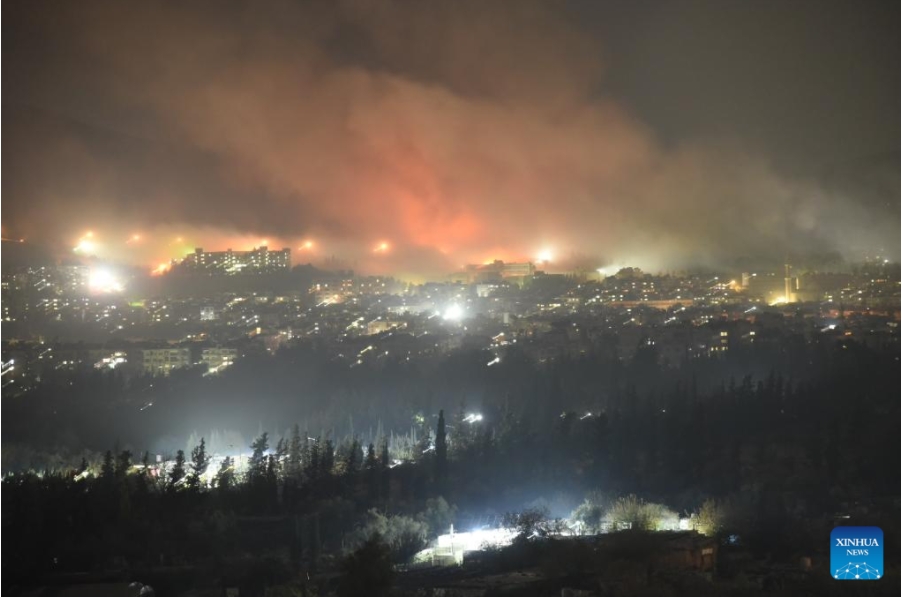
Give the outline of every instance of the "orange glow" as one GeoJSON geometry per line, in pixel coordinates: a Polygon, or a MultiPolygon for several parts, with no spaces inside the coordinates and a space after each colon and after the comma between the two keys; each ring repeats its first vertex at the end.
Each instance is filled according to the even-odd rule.
{"type": "Polygon", "coordinates": [[[171,264],[167,263],[161,263],[151,271],[151,275],[158,276],[163,274],[167,272],[171,269],[171,264]]]}
{"type": "Polygon", "coordinates": [[[127,244],[136,243],[142,240],[140,239],[142,238],[140,234],[133,234],[126,242],[127,244]]]}
{"type": "Polygon", "coordinates": [[[380,242],[374,249],[373,251],[377,253],[383,253],[387,252],[390,248],[390,247],[389,243],[385,242],[380,242]]]}
{"type": "Polygon", "coordinates": [[[301,246],[297,249],[302,250],[309,250],[313,248],[314,244],[312,241],[308,240],[304,242],[303,242],[301,246]]]}
{"type": "Polygon", "coordinates": [[[73,249],[74,252],[79,253],[90,253],[96,251],[97,247],[96,243],[92,240],[93,234],[90,230],[85,235],[85,236],[78,240],[77,244],[73,249]]]}

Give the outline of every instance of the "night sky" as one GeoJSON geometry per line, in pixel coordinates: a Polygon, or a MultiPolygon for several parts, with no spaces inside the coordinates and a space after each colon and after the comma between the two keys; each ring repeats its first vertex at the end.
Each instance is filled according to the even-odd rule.
{"type": "Polygon", "coordinates": [[[196,247],[245,249],[260,243],[292,247],[297,264],[334,255],[366,271],[424,275],[442,274],[471,261],[528,259],[549,250],[560,268],[626,263],[652,268],[727,264],[739,259],[808,258],[839,255],[851,260],[879,250],[897,258],[900,240],[898,3],[892,2],[424,2],[190,2],[29,2],[3,2],[3,234],[59,256],[67,254],[87,230],[96,234],[98,256],[152,266],[196,247]]]}

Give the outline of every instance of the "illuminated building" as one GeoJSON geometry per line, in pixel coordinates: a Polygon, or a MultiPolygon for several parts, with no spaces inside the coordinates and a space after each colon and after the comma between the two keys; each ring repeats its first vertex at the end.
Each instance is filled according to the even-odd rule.
{"type": "Polygon", "coordinates": [[[530,262],[518,263],[505,263],[499,259],[487,264],[472,264],[465,267],[464,272],[459,275],[455,275],[455,278],[460,278],[468,284],[497,282],[503,280],[513,280],[522,284],[526,279],[535,275],[536,270],[534,264],[530,262]]]}
{"type": "Polygon", "coordinates": [[[214,347],[203,349],[201,355],[201,361],[208,366],[208,371],[215,372],[225,368],[232,364],[238,355],[237,350],[233,348],[225,347],[214,347]]]}
{"type": "Polygon", "coordinates": [[[201,248],[196,248],[193,254],[189,254],[179,265],[180,270],[214,275],[219,274],[229,275],[244,274],[255,274],[281,272],[289,270],[291,265],[291,255],[289,247],[279,250],[270,250],[265,245],[249,251],[234,251],[230,249],[219,252],[206,252],[201,248]]]}
{"type": "Polygon", "coordinates": [[[174,369],[187,367],[191,365],[191,360],[190,349],[186,348],[164,348],[162,349],[147,349],[143,350],[143,369],[145,373],[156,375],[161,375],[168,376],[170,372],[174,369]]]}
{"type": "Polygon", "coordinates": [[[377,319],[368,323],[367,326],[367,335],[381,334],[382,333],[397,329],[401,329],[406,327],[406,323],[390,320],[377,319]]]}
{"type": "Polygon", "coordinates": [[[753,273],[749,275],[743,275],[743,292],[749,297],[770,302],[776,301],[781,298],[785,290],[785,280],[781,280],[775,273],[753,273]]]}
{"type": "Polygon", "coordinates": [[[794,302],[793,283],[793,279],[791,275],[791,265],[787,263],[785,266],[784,291],[784,295],[783,296],[786,303],[790,303],[794,302]]]}

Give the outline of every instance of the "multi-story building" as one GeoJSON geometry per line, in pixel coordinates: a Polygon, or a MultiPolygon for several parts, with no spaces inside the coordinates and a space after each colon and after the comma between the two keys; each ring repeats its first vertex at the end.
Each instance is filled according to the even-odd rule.
{"type": "Polygon", "coordinates": [[[213,372],[219,371],[232,364],[238,356],[238,352],[235,348],[225,347],[213,347],[203,349],[201,355],[201,361],[208,366],[208,371],[213,372]]]}
{"type": "Polygon", "coordinates": [[[173,369],[187,367],[192,364],[191,359],[190,349],[186,348],[165,348],[161,349],[147,349],[143,350],[143,369],[145,373],[156,375],[161,375],[168,376],[173,369]]]}
{"type": "Polygon", "coordinates": [[[396,329],[401,329],[406,327],[406,323],[399,321],[383,319],[379,318],[379,319],[371,321],[367,324],[367,335],[379,334],[396,329]]]}
{"type": "Polygon", "coordinates": [[[201,248],[196,248],[194,253],[187,256],[178,266],[180,270],[208,274],[219,274],[230,275],[251,273],[255,274],[280,272],[289,270],[291,265],[291,255],[290,248],[284,248],[280,250],[269,250],[267,246],[261,246],[249,251],[234,251],[230,249],[218,252],[206,252],[201,248]]]}
{"type": "Polygon", "coordinates": [[[521,283],[536,273],[535,265],[529,262],[521,263],[506,263],[500,260],[485,264],[472,264],[466,266],[464,272],[451,276],[455,280],[459,280],[468,284],[495,282],[503,280],[512,280],[521,283]]]}

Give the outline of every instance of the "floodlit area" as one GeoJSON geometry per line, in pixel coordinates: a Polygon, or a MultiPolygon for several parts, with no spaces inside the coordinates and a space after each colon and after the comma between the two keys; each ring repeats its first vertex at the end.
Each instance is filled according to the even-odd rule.
{"type": "Polygon", "coordinates": [[[504,528],[493,528],[479,529],[466,532],[455,532],[452,525],[449,533],[440,535],[430,547],[419,552],[414,558],[415,563],[435,565],[459,565],[463,564],[466,553],[507,546],[512,543],[517,534],[516,530],[504,528]]]}
{"type": "MultiPolygon", "coordinates": [[[[468,553],[501,548],[511,545],[519,533],[518,529],[501,527],[475,529],[468,531],[456,531],[453,524],[447,533],[439,535],[429,547],[416,554],[413,560],[414,564],[438,566],[462,565],[468,553]]],[[[629,524],[618,524],[612,521],[604,521],[599,530],[587,530],[578,521],[566,519],[544,522],[542,526],[553,531],[546,531],[543,535],[548,536],[567,537],[582,536],[589,537],[629,529],[629,524]]],[[[693,528],[690,518],[665,517],[656,521],[652,531],[658,532],[688,531],[693,528]]],[[[538,537],[539,533],[535,532],[532,537],[538,537]]]]}

